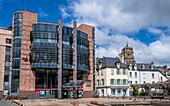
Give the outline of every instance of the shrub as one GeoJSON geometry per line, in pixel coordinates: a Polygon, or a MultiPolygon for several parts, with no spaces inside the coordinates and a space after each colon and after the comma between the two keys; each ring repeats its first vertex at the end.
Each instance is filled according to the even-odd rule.
{"type": "Polygon", "coordinates": [[[134,96],[138,96],[138,92],[134,92],[134,96]]]}

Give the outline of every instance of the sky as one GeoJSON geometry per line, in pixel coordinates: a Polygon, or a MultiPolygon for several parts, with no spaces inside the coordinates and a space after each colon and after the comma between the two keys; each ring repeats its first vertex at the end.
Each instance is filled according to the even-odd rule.
{"type": "Polygon", "coordinates": [[[157,65],[168,65],[170,68],[170,6],[170,0],[0,0],[0,27],[6,27],[10,25],[12,20],[12,15],[15,10],[26,10],[32,12],[37,12],[39,21],[44,21],[57,23],[58,18],[63,18],[63,23],[66,25],[72,25],[72,21],[77,21],[79,25],[83,23],[83,24],[87,24],[91,25],[95,27],[96,53],[96,57],[116,57],[120,53],[122,48],[126,45],[127,41],[129,45],[134,48],[135,59],[137,63],[149,63],[153,62],[157,65]]]}

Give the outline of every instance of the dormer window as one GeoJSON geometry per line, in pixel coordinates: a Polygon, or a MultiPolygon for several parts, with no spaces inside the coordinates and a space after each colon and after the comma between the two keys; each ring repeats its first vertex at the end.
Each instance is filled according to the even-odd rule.
{"type": "Polygon", "coordinates": [[[101,69],[102,65],[102,63],[99,64],[99,69],[101,69]]]}
{"type": "Polygon", "coordinates": [[[137,69],[137,65],[135,63],[134,68],[136,71],[137,69]]]}
{"type": "Polygon", "coordinates": [[[132,64],[130,64],[129,67],[130,70],[132,70],[132,64]]]}
{"type": "Polygon", "coordinates": [[[142,65],[142,69],[145,69],[145,65],[142,65]]]}
{"type": "Polygon", "coordinates": [[[118,62],[116,64],[118,69],[119,67],[120,69],[120,63],[118,62]]]}
{"type": "Polygon", "coordinates": [[[153,69],[153,63],[151,66],[151,69],[153,69]]]}

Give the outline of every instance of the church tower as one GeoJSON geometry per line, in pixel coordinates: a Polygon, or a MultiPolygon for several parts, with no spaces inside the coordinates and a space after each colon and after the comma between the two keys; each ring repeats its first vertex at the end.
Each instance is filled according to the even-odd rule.
{"type": "Polygon", "coordinates": [[[124,63],[128,63],[126,62],[131,63],[135,63],[134,56],[133,48],[128,46],[128,43],[126,43],[126,45],[122,50],[121,54],[120,55],[121,61],[124,63]]]}

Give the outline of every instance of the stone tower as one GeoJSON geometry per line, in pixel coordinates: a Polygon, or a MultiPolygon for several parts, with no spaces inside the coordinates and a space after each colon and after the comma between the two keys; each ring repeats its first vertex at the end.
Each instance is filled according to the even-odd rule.
{"type": "Polygon", "coordinates": [[[134,56],[133,48],[128,46],[128,43],[126,43],[126,45],[122,50],[121,54],[120,55],[121,61],[124,63],[128,63],[126,62],[131,63],[135,63],[134,56]]]}

